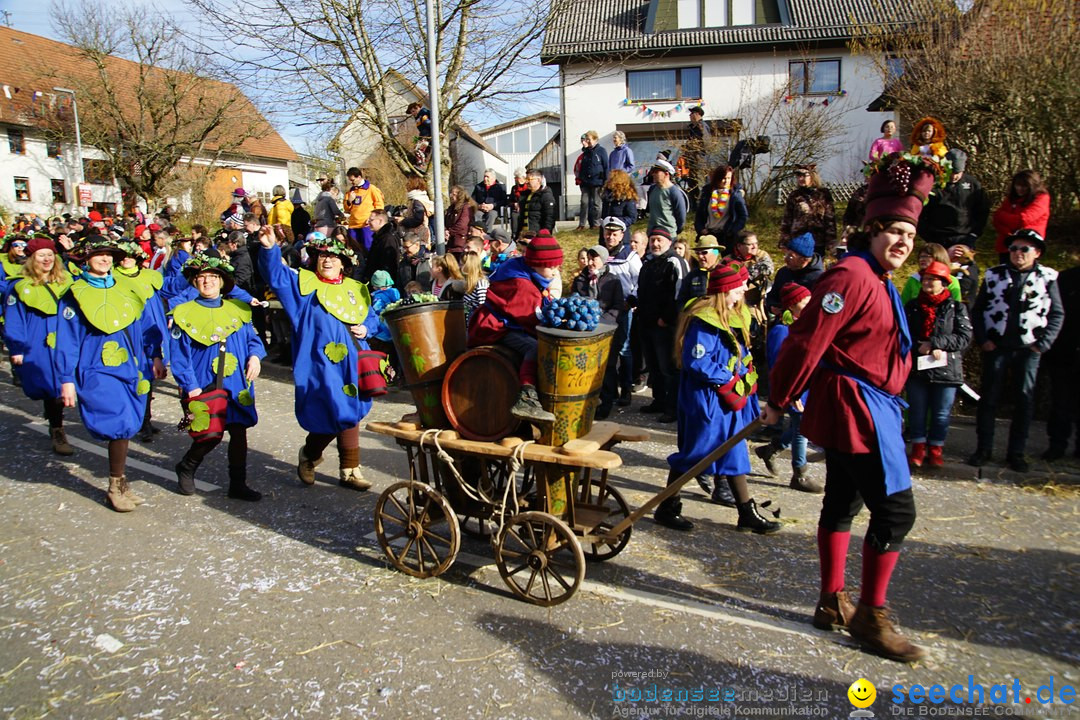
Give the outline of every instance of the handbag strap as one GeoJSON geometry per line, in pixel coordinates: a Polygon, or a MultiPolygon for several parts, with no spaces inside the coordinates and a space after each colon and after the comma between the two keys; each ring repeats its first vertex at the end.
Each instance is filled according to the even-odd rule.
{"type": "Polygon", "coordinates": [[[217,367],[215,377],[214,390],[220,390],[223,385],[224,370],[226,351],[226,342],[222,340],[219,344],[219,350],[217,360],[217,367]]]}

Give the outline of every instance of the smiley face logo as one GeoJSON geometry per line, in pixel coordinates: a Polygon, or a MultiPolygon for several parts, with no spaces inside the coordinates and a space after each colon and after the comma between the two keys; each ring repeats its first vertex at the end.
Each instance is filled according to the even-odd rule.
{"type": "Polygon", "coordinates": [[[876,697],[876,688],[871,682],[864,678],[860,678],[848,688],[848,698],[852,705],[857,708],[866,708],[873,704],[876,697]]]}

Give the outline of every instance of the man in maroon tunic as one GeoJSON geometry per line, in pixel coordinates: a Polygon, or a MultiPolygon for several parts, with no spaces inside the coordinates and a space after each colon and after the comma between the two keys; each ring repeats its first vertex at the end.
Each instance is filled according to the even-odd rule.
{"type": "Polygon", "coordinates": [[[865,231],[848,244],[854,250],[825,274],[815,286],[810,303],[795,322],[770,373],[770,398],[761,418],[767,424],[776,423],[804,389],[810,389],[800,432],[826,450],[827,485],[817,532],[821,568],[821,593],[812,623],[824,630],[845,628],[870,651],[891,659],[909,662],[921,658],[925,652],[895,631],[885,611],[886,590],[904,537],[914,524],[915,509],[901,428],[902,402],[899,398],[912,364],[910,337],[902,304],[889,275],[911,255],[919,213],[935,178],[925,167],[898,160],[899,167],[882,170],[870,178],[865,231]],[[871,516],[863,548],[862,582],[858,607],[854,607],[843,588],[851,521],[866,503],[871,516]]]}

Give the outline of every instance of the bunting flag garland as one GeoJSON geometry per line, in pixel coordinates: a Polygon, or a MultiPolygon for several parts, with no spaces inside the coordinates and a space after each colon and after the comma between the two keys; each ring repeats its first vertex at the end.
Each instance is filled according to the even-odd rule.
{"type": "Polygon", "coordinates": [[[665,110],[661,110],[649,107],[644,101],[633,101],[628,98],[623,98],[619,104],[622,106],[628,106],[639,110],[645,117],[658,118],[670,118],[674,114],[681,113],[685,105],[690,107],[695,106],[699,106],[704,107],[706,103],[702,100],[685,100],[675,105],[673,109],[665,110]]]}

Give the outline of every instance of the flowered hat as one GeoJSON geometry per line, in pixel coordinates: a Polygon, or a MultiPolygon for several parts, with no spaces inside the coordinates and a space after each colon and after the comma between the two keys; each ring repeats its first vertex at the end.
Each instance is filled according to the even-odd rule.
{"type": "Polygon", "coordinates": [[[194,283],[195,277],[204,272],[213,272],[219,275],[223,281],[222,294],[227,293],[233,289],[235,268],[224,259],[197,252],[183,264],[182,271],[183,275],[189,282],[194,283]]]}
{"type": "Polygon", "coordinates": [[[902,221],[917,225],[922,209],[932,190],[937,177],[935,173],[936,163],[919,162],[913,158],[892,154],[879,163],[872,171],[868,181],[867,199],[864,220],[864,226],[876,220],[881,222],[902,221]]]}
{"type": "Polygon", "coordinates": [[[344,264],[351,266],[355,265],[357,260],[355,252],[340,240],[325,238],[320,239],[318,238],[313,238],[308,241],[305,246],[310,254],[326,254],[335,256],[340,258],[344,264]]]}
{"type": "Polygon", "coordinates": [[[135,258],[137,262],[141,263],[149,258],[149,254],[145,252],[140,244],[134,241],[125,241],[121,240],[118,245],[125,253],[127,256],[135,258]]]}
{"type": "Polygon", "coordinates": [[[105,253],[113,256],[114,262],[118,262],[124,258],[128,253],[122,248],[119,242],[111,238],[100,235],[88,235],[75,248],[73,255],[84,260],[93,255],[105,253]]]}

